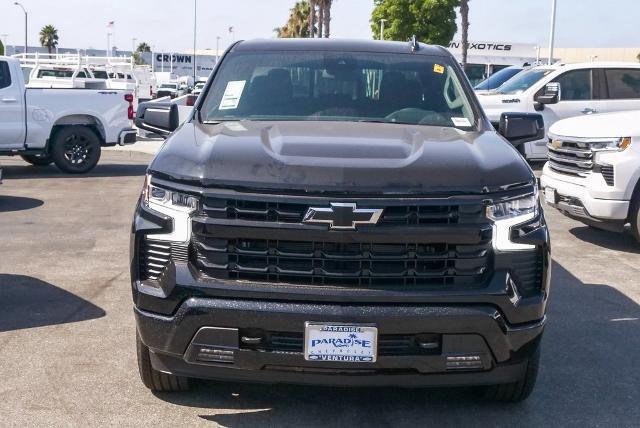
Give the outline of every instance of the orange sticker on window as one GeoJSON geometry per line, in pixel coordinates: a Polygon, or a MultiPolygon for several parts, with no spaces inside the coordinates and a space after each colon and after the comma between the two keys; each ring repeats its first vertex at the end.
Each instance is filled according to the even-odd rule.
{"type": "Polygon", "coordinates": [[[434,64],[433,71],[436,73],[443,74],[445,69],[444,68],[443,66],[438,64],[434,64]]]}

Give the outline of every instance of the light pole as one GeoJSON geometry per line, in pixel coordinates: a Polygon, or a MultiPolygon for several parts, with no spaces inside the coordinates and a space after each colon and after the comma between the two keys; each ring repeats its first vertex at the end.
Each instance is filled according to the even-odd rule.
{"type": "Polygon", "coordinates": [[[388,20],[386,19],[380,19],[380,40],[384,40],[384,32],[385,22],[388,20]]]}
{"type": "Polygon", "coordinates": [[[155,73],[155,45],[151,45],[151,49],[152,63],[151,68],[152,66],[152,73],[155,73]]]}
{"type": "Polygon", "coordinates": [[[107,32],[107,45],[106,54],[107,58],[110,58],[111,54],[110,43],[110,39],[112,34],[111,32],[107,32]]]}
{"type": "Polygon", "coordinates": [[[137,50],[135,49],[137,38],[132,38],[132,57],[135,52],[137,50]]]}
{"type": "Polygon", "coordinates": [[[193,83],[195,86],[196,76],[196,63],[197,59],[196,52],[196,45],[197,23],[197,0],[194,0],[194,22],[193,27],[194,31],[193,36],[193,83]]]}
{"type": "Polygon", "coordinates": [[[15,0],[14,5],[18,6],[23,10],[25,17],[25,33],[24,48],[24,52],[26,55],[28,48],[28,35],[27,37],[28,31],[28,15],[26,10],[22,4],[16,1],[15,0]]]}
{"type": "Polygon", "coordinates": [[[552,0],[551,23],[550,34],[549,47],[549,51],[548,64],[551,65],[553,60],[553,52],[554,44],[555,28],[556,6],[556,0],[552,0]]]}
{"type": "Polygon", "coordinates": [[[218,36],[216,38],[216,64],[218,63],[219,59],[219,43],[221,38],[222,37],[218,36]]]}

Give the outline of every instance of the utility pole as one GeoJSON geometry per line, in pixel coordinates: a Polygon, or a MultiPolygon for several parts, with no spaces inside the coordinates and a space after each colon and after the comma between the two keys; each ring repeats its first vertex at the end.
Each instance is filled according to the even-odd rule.
{"type": "Polygon", "coordinates": [[[28,15],[26,10],[22,4],[16,1],[15,0],[14,5],[18,6],[23,10],[25,18],[25,28],[24,49],[24,53],[27,54],[28,48],[28,15]]]}
{"type": "Polygon", "coordinates": [[[551,23],[550,33],[549,48],[548,65],[551,65],[553,60],[553,53],[554,43],[555,29],[556,7],[556,0],[552,0],[551,23]]]}
{"type": "Polygon", "coordinates": [[[110,40],[112,34],[111,32],[107,32],[107,49],[106,54],[108,59],[109,58],[111,57],[110,40]]]}
{"type": "Polygon", "coordinates": [[[386,19],[380,19],[380,40],[384,40],[384,34],[385,22],[388,20],[386,19]]]}
{"type": "Polygon", "coordinates": [[[193,26],[194,30],[193,39],[193,83],[195,86],[196,76],[196,63],[197,59],[196,52],[196,45],[197,23],[197,0],[194,0],[194,22],[193,26]]]}

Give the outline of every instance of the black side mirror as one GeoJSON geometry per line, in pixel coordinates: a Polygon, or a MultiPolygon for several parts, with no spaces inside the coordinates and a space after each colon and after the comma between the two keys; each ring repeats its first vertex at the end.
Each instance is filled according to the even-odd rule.
{"type": "Polygon", "coordinates": [[[502,113],[500,119],[498,132],[513,145],[517,146],[524,143],[543,139],[545,135],[544,123],[542,115],[535,113],[502,113]]]}
{"type": "Polygon", "coordinates": [[[559,102],[560,98],[560,84],[556,82],[552,82],[545,85],[543,94],[539,95],[536,99],[537,102],[544,105],[547,104],[555,104],[559,102]]]}
{"type": "Polygon", "coordinates": [[[178,107],[176,104],[164,102],[144,102],[139,105],[136,115],[135,123],[138,128],[161,135],[166,136],[172,133],[179,125],[179,116],[178,107]]]}

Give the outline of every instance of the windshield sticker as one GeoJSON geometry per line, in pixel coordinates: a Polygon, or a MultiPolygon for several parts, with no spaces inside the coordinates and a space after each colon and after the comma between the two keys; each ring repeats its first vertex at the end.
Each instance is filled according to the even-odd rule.
{"type": "Polygon", "coordinates": [[[452,117],[451,119],[453,123],[456,127],[470,127],[471,125],[470,121],[467,118],[463,117],[452,117]]]}
{"type": "Polygon", "coordinates": [[[241,97],[246,81],[242,80],[243,81],[230,81],[228,82],[219,107],[219,110],[234,109],[238,107],[241,97]]]}
{"type": "Polygon", "coordinates": [[[433,69],[434,72],[439,74],[443,74],[445,69],[444,70],[444,66],[438,64],[434,64],[433,69]]]}

